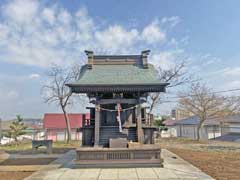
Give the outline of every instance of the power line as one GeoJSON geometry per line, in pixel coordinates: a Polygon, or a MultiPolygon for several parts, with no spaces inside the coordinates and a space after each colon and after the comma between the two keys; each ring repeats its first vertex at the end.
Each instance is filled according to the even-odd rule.
{"type": "MultiPolygon", "coordinates": [[[[225,93],[229,92],[240,91],[240,88],[234,88],[236,89],[231,89],[219,91],[215,91],[207,94],[216,94],[225,93]]],[[[184,96],[180,96],[166,97],[166,99],[178,99],[186,97],[197,96],[195,95],[188,95],[184,96]]],[[[234,97],[238,97],[240,96],[236,96],[234,97]]]]}

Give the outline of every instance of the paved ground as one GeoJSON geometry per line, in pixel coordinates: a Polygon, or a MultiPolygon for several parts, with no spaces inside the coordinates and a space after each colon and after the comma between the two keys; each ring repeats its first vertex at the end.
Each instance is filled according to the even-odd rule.
{"type": "Polygon", "coordinates": [[[166,150],[163,150],[162,155],[164,159],[164,168],[104,168],[76,169],[71,169],[71,163],[74,158],[74,151],[70,151],[52,163],[46,168],[40,170],[29,177],[25,180],[140,180],[175,179],[186,179],[190,180],[191,179],[208,180],[213,179],[207,175],[197,168],[193,166],[179,157],[172,153],[166,150]]]}

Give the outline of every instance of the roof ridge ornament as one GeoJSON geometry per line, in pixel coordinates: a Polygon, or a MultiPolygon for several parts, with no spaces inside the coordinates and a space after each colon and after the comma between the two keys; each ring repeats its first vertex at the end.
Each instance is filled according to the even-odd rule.
{"type": "Polygon", "coordinates": [[[145,50],[141,52],[142,60],[143,69],[144,68],[146,68],[147,70],[148,66],[148,55],[150,54],[150,50],[145,50]]]}
{"type": "Polygon", "coordinates": [[[94,52],[92,51],[86,50],[84,51],[88,58],[88,69],[92,69],[93,64],[94,62],[93,63],[94,59],[94,52]]]}

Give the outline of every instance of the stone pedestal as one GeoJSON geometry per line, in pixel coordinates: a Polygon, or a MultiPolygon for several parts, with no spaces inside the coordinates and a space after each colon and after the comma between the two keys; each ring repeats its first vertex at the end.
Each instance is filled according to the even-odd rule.
{"type": "Polygon", "coordinates": [[[126,138],[116,138],[114,139],[110,139],[109,142],[109,147],[112,148],[127,148],[127,146],[128,142],[126,138]]]}

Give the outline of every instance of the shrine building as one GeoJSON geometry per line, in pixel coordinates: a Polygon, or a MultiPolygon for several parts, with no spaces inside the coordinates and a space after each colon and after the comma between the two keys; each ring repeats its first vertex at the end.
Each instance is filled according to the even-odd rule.
{"type": "Polygon", "coordinates": [[[90,111],[90,118],[83,118],[82,135],[82,147],[113,148],[128,148],[128,143],[131,142],[141,144],[154,144],[154,131],[158,129],[153,125],[153,115],[147,113],[147,108],[146,104],[149,93],[160,92],[165,92],[168,83],[160,82],[157,70],[155,69],[153,65],[148,63],[148,56],[151,51],[148,50],[142,51],[140,55],[96,55],[91,51],[85,51],[88,58],[87,64],[83,65],[78,80],[68,85],[73,93],[82,93],[87,94],[89,101],[93,106],[87,107],[90,111]]]}

